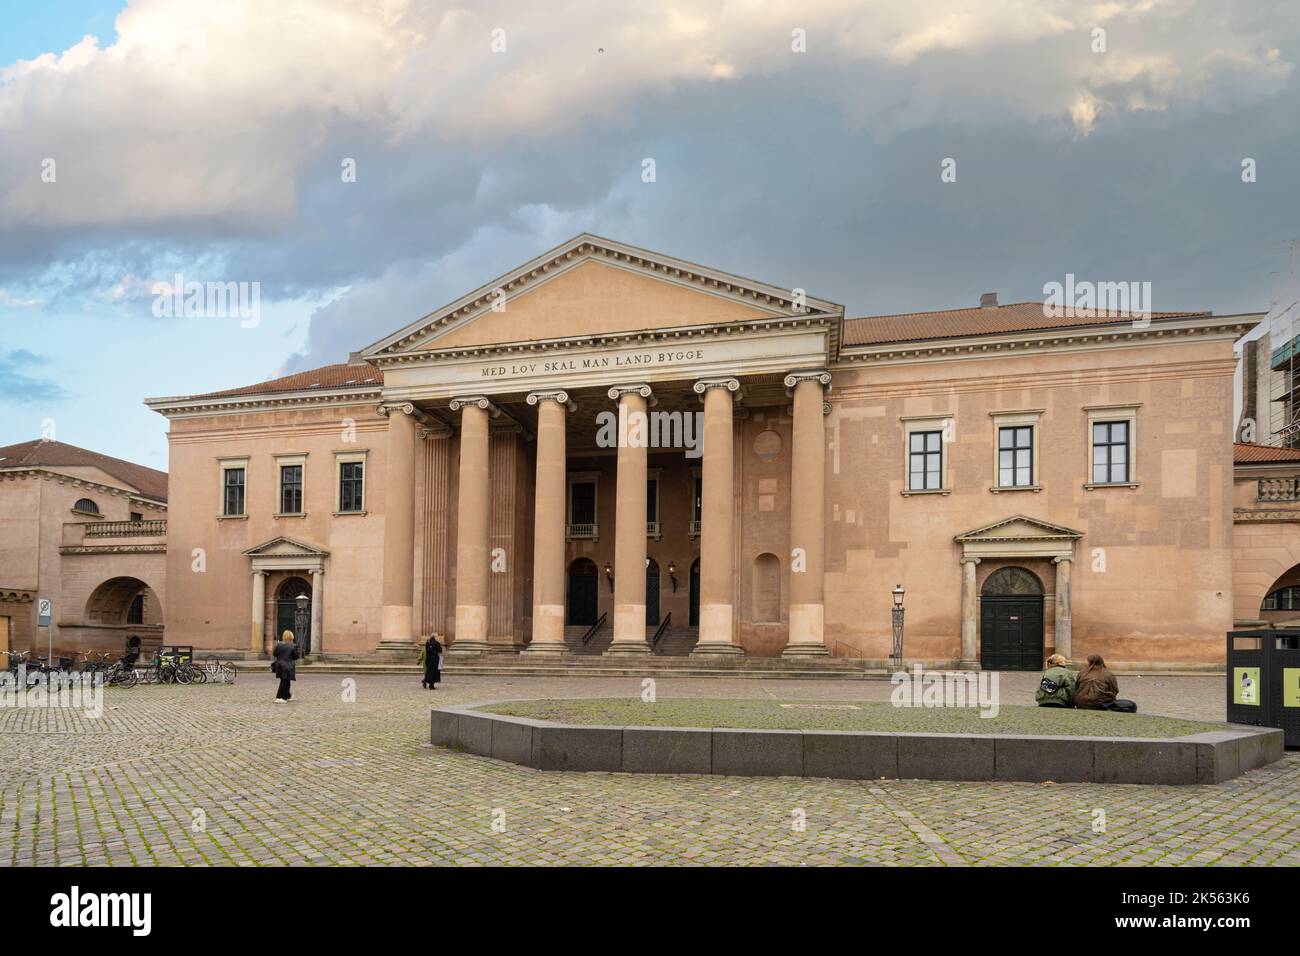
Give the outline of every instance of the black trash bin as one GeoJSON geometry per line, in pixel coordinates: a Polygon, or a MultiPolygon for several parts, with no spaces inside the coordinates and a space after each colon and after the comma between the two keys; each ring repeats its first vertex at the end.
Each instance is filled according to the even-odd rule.
{"type": "Polygon", "coordinates": [[[1227,634],[1227,720],[1234,723],[1281,728],[1284,732],[1285,747],[1300,747],[1300,628],[1287,627],[1232,631],[1227,634]]]}

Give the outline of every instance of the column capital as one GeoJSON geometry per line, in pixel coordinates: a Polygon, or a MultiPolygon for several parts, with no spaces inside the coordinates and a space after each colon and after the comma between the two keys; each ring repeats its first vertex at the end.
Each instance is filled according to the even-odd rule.
{"type": "Polygon", "coordinates": [[[611,386],[608,390],[608,397],[612,400],[619,400],[623,395],[635,394],[648,400],[652,398],[652,387],[647,383],[632,383],[611,386]]]}
{"type": "Polygon", "coordinates": [[[450,438],[453,434],[452,429],[444,423],[430,419],[429,424],[421,427],[418,434],[418,438],[422,441],[433,439],[445,439],[450,438]]]}
{"type": "Polygon", "coordinates": [[[381,402],[376,408],[376,412],[379,416],[387,418],[394,413],[404,414],[409,416],[419,423],[426,426],[433,422],[426,414],[417,408],[410,402],[392,401],[390,402],[381,402]]]}
{"type": "Polygon", "coordinates": [[[536,406],[545,401],[552,401],[570,411],[574,410],[576,406],[571,400],[567,392],[563,390],[541,390],[528,393],[525,400],[529,406],[536,406]]]}
{"type": "Polygon", "coordinates": [[[486,396],[476,395],[467,395],[450,398],[449,405],[450,410],[454,412],[459,411],[464,407],[471,406],[476,406],[481,409],[488,411],[490,416],[495,418],[501,414],[500,409],[491,402],[486,396]]]}
{"type": "Polygon", "coordinates": [[[785,376],[784,382],[789,394],[799,383],[807,381],[814,381],[829,389],[832,381],[832,375],[825,369],[806,369],[792,371],[785,376]]]}
{"type": "Polygon", "coordinates": [[[262,569],[257,569],[255,568],[250,571],[251,576],[260,576],[265,577],[269,572],[262,569]]]}
{"type": "Polygon", "coordinates": [[[309,573],[313,576],[322,576],[326,573],[324,568],[313,568],[309,569],[309,573]]]}
{"type": "Polygon", "coordinates": [[[970,557],[964,556],[959,559],[959,563],[963,565],[969,564],[974,565],[981,563],[981,558],[977,557],[970,557]]]}
{"type": "Polygon", "coordinates": [[[1054,565],[1063,562],[1072,562],[1073,558],[1073,555],[1061,555],[1052,558],[1052,562],[1054,565]]]}
{"type": "Polygon", "coordinates": [[[693,390],[696,394],[703,396],[709,389],[720,388],[732,393],[739,392],[740,386],[738,379],[731,377],[703,379],[694,383],[693,390]]]}

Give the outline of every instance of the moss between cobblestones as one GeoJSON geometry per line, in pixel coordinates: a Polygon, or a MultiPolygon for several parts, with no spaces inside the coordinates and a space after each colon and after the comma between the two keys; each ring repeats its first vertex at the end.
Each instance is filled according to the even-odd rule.
{"type": "Polygon", "coordinates": [[[995,717],[984,718],[976,708],[902,708],[885,702],[675,699],[646,703],[637,698],[613,699],[526,700],[481,708],[499,714],[572,724],[866,731],[910,733],[940,733],[1139,737],[1175,737],[1222,729],[1223,725],[1155,716],[1003,705],[995,717]]]}

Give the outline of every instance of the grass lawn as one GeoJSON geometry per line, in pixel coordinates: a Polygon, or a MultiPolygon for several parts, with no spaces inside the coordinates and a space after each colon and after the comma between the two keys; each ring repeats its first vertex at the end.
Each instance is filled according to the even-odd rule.
{"type": "Polygon", "coordinates": [[[611,699],[566,699],[523,701],[489,706],[483,710],[506,715],[571,724],[597,724],[621,726],[653,726],[875,731],[890,732],[1150,737],[1176,737],[1224,728],[1219,724],[1146,715],[1002,705],[996,717],[983,718],[977,708],[898,708],[887,702],[696,699],[663,699],[651,704],[636,698],[611,699]]]}

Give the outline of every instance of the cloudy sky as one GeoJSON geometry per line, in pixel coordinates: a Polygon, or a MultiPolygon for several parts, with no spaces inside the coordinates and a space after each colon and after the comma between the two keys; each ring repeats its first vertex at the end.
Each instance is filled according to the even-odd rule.
{"type": "Polygon", "coordinates": [[[434,2],[430,0],[12,0],[0,13],[0,445],[36,437],[52,422],[57,439],[166,468],[165,421],[142,407],[141,398],[225,388],[344,359],[353,351],[583,230],[845,303],[850,315],[961,307],[996,289],[1003,302],[1041,298],[1047,281],[1151,281],[1155,309],[1267,310],[1293,276],[1300,221],[1300,20],[1293,0],[799,0],[795,2],[434,2]],[[160,316],[155,288],[180,273],[186,281],[259,283],[258,318],[160,316]],[[956,181],[943,182],[944,160],[954,160],[956,181]],[[643,181],[644,160],[654,160],[654,182],[643,181]]]}

